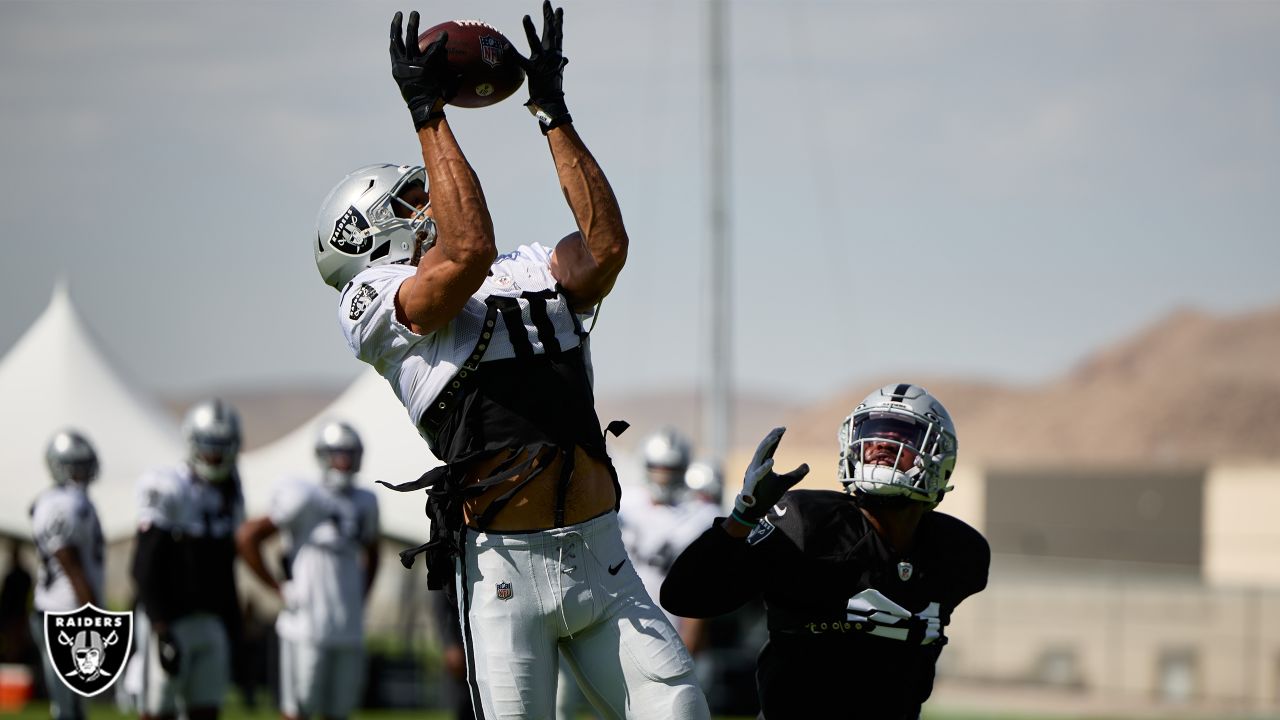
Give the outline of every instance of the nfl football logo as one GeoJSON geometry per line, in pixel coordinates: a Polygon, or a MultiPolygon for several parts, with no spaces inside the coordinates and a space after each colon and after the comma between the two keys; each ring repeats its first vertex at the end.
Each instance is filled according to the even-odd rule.
{"type": "Polygon", "coordinates": [[[912,577],[913,571],[913,566],[910,562],[899,562],[897,567],[899,576],[901,581],[906,582],[912,577]]]}
{"type": "Polygon", "coordinates": [[[504,582],[496,584],[496,594],[498,599],[505,600],[510,600],[513,596],[513,592],[512,585],[508,582],[504,582]]]}
{"type": "Polygon", "coordinates": [[[133,632],[133,612],[107,612],[90,603],[74,611],[44,613],[45,646],[51,664],[62,683],[81,696],[92,697],[110,688],[119,677],[130,655],[133,632]]]}
{"type": "Polygon", "coordinates": [[[501,61],[503,41],[497,37],[485,35],[479,38],[480,52],[481,60],[491,67],[496,67],[501,61]]]}

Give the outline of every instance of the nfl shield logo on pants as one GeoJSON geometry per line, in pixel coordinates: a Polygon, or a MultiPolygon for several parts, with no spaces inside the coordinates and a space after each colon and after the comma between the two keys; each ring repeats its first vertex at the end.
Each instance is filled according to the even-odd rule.
{"type": "Polygon", "coordinates": [[[119,677],[130,655],[133,633],[133,612],[106,612],[90,603],[76,610],[67,612],[45,612],[44,627],[46,651],[52,666],[63,683],[71,690],[85,697],[93,697],[110,688],[119,677]]]}
{"type": "Polygon", "coordinates": [[[498,599],[505,600],[512,599],[513,595],[512,585],[508,582],[505,582],[496,584],[496,594],[498,599]]]}

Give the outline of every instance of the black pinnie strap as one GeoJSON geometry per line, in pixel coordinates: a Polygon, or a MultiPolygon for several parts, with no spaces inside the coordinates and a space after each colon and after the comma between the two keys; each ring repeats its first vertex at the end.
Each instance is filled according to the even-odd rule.
{"type": "Polygon", "coordinates": [[[467,395],[467,391],[474,382],[475,376],[480,368],[482,359],[492,339],[500,304],[495,297],[486,298],[487,311],[479,337],[475,345],[462,365],[419,418],[418,425],[426,431],[429,437],[435,438],[441,426],[453,411],[458,401],[467,395]]]}

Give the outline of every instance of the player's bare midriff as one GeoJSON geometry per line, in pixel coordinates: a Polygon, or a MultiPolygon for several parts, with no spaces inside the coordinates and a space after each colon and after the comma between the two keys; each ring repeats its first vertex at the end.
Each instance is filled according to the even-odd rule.
{"type": "MultiPolygon", "coordinates": [[[[556,527],[555,518],[556,488],[564,459],[558,457],[544,469],[501,510],[485,529],[497,532],[537,531],[556,527]]],[[[575,464],[565,501],[564,526],[580,523],[615,509],[617,500],[613,479],[608,467],[579,448],[575,448],[575,464]]],[[[469,527],[477,528],[476,520],[495,499],[502,496],[524,479],[523,474],[495,486],[481,495],[464,502],[464,520],[469,527]]],[[[468,471],[468,483],[487,477],[492,469],[502,462],[501,457],[483,459],[468,471]]]]}

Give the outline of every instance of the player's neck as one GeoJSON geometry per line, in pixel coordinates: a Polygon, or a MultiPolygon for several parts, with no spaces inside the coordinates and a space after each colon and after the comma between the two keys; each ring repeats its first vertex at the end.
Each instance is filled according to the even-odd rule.
{"type": "Polygon", "coordinates": [[[923,515],[928,509],[923,503],[911,503],[900,507],[860,507],[861,511],[878,535],[900,556],[908,555],[913,548],[916,530],[923,515]]]}

